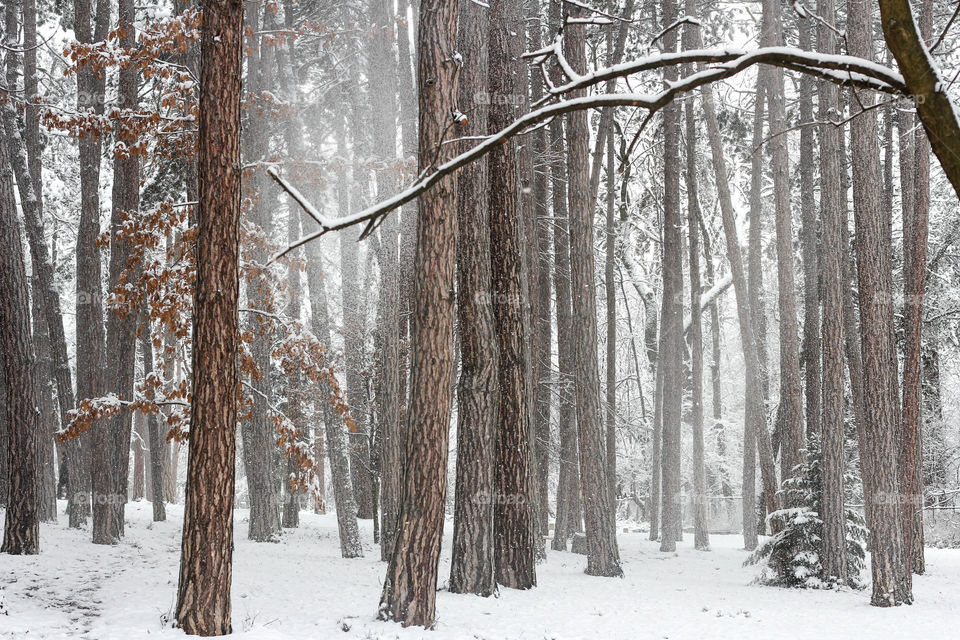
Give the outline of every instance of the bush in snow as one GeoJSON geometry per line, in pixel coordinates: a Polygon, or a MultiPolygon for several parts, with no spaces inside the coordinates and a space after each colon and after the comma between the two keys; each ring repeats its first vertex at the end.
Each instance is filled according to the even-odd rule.
{"type": "MultiPolygon", "coordinates": [[[[865,549],[868,531],[861,515],[850,509],[845,509],[848,578],[845,584],[838,584],[836,579],[827,580],[823,578],[821,558],[823,522],[819,515],[822,503],[822,475],[820,443],[818,438],[812,437],[804,454],[805,462],[794,468],[794,477],[785,480],[780,493],[785,503],[799,506],[777,510],[769,515],[769,523],[780,530],[762,543],[744,564],[764,564],[756,581],[763,584],[786,587],[827,589],[842,586],[862,589],[865,585],[861,577],[865,565],[865,549]]],[[[844,482],[849,483],[854,479],[847,475],[844,482]]]]}

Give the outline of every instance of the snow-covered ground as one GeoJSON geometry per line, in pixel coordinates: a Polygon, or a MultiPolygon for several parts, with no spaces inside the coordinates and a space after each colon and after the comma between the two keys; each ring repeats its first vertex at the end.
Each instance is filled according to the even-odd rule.
{"type": "MultiPolygon", "coordinates": [[[[712,536],[712,552],[695,552],[689,535],[676,554],[664,554],[640,532],[619,534],[625,579],[596,578],[584,575],[585,557],[550,551],[548,560],[537,568],[539,587],[529,591],[502,590],[499,597],[486,599],[440,592],[437,599],[438,623],[434,632],[376,621],[375,616],[385,567],[371,541],[370,521],[363,523],[368,557],[346,561],[339,556],[334,515],[301,514],[301,528],[287,532],[279,544],[256,544],[246,540],[246,511],[237,511],[233,585],[233,624],[236,637],[261,640],[335,638],[528,639],[533,640],[587,638],[618,639],[865,638],[873,640],[892,638],[950,639],[960,637],[960,550],[928,550],[928,574],[915,580],[916,605],[884,610],[868,606],[868,592],[821,592],[778,589],[750,584],[756,568],[741,566],[745,556],[739,536],[712,536]]],[[[65,523],[41,526],[42,555],[23,557],[0,555],[0,612],[0,638],[88,638],[96,640],[183,636],[166,622],[173,608],[177,581],[181,507],[168,505],[169,522],[152,524],[149,502],[128,504],[126,538],[114,548],[91,545],[88,531],[69,530],[65,523]]],[[[449,571],[449,525],[440,572],[442,586],[449,571]]]]}

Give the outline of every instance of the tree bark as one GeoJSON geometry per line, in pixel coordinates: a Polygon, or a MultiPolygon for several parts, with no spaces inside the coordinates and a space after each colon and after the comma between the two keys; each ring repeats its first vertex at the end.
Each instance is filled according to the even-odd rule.
{"type": "MultiPolygon", "coordinates": [[[[490,217],[486,192],[489,183],[487,158],[465,167],[458,177],[457,304],[461,351],[461,371],[457,391],[458,406],[456,487],[450,591],[487,596],[496,593],[496,577],[494,571],[494,475],[498,396],[498,351],[492,303],[491,272],[490,217]]],[[[485,135],[488,130],[487,115],[488,57],[487,53],[490,13],[475,3],[460,2],[458,49],[465,58],[459,84],[459,103],[467,118],[462,136],[485,135]]]]}
{"type": "MultiPolygon", "coordinates": [[[[412,328],[411,392],[405,443],[408,454],[398,517],[397,539],[387,571],[378,617],[410,625],[430,627],[434,624],[437,575],[444,518],[447,452],[451,406],[450,382],[453,369],[453,341],[456,210],[456,178],[451,176],[439,181],[437,188],[421,197],[414,270],[416,290],[412,299],[415,306],[412,328]]],[[[456,48],[458,2],[451,0],[424,0],[418,29],[419,163],[421,172],[429,170],[433,161],[442,162],[452,157],[452,148],[440,144],[451,123],[457,91],[457,64],[451,57],[456,48]]]]}
{"type": "MultiPolygon", "coordinates": [[[[882,211],[878,186],[881,182],[876,111],[862,111],[851,123],[851,146],[853,157],[853,193],[860,306],[861,342],[864,370],[870,372],[871,384],[864,385],[867,424],[863,475],[870,477],[873,488],[870,528],[872,539],[871,565],[873,580],[872,605],[889,606],[912,601],[911,578],[905,564],[898,481],[896,435],[900,418],[896,376],[896,349],[893,330],[892,275],[888,227],[888,220],[877,212],[882,211]]],[[[848,7],[848,46],[851,54],[873,60],[873,45],[870,3],[865,0],[850,0],[848,7]]],[[[866,110],[873,104],[873,95],[861,94],[857,98],[866,110]]]]}
{"type": "MultiPolygon", "coordinates": [[[[606,454],[600,410],[600,391],[597,346],[597,317],[593,231],[593,204],[589,197],[589,131],[586,112],[580,111],[567,116],[567,157],[572,313],[573,321],[578,328],[573,337],[573,346],[578,434],[583,490],[587,552],[587,574],[601,576],[622,576],[606,471],[606,454]]],[[[565,27],[564,53],[575,72],[586,73],[585,26],[581,23],[568,23],[565,27]]],[[[568,19],[583,16],[582,8],[567,4],[565,9],[568,19]]],[[[576,92],[572,97],[580,96],[583,92],[576,92]]]]}
{"type": "Polygon", "coordinates": [[[212,0],[205,4],[201,40],[201,72],[199,94],[199,205],[197,213],[197,271],[188,472],[178,592],[175,617],[179,626],[189,635],[223,635],[231,633],[231,578],[232,574],[235,435],[237,412],[238,366],[239,233],[241,188],[240,121],[243,19],[244,5],[240,0],[212,0]]]}
{"type": "MultiPolygon", "coordinates": [[[[778,424],[780,439],[781,481],[791,477],[795,466],[801,462],[800,451],[804,445],[803,418],[803,391],[801,381],[797,311],[795,287],[790,194],[790,171],[784,91],[784,70],[778,67],[771,67],[764,72],[769,122],[771,165],[773,175],[777,262],[780,362],[780,402],[778,410],[778,424]]],[[[781,4],[779,0],[765,0],[763,10],[763,30],[761,41],[762,46],[780,46],[783,42],[781,4]]]]}
{"type": "MultiPolygon", "coordinates": [[[[696,550],[709,550],[709,545],[704,458],[703,361],[703,350],[701,308],[700,239],[699,230],[700,211],[697,162],[697,130],[695,118],[694,102],[690,98],[685,105],[685,126],[687,210],[691,311],[689,337],[692,387],[691,408],[694,488],[694,542],[696,550]]],[[[696,44],[691,28],[684,33],[684,44],[687,49],[695,48],[696,44]]],[[[686,0],[685,8],[687,15],[696,15],[696,0],[686,0]]]]}
{"type": "MultiPolygon", "coordinates": [[[[845,437],[844,394],[844,290],[847,285],[843,278],[846,247],[843,243],[845,218],[847,213],[841,173],[843,166],[840,143],[842,130],[832,125],[820,126],[820,215],[822,224],[820,288],[823,304],[821,323],[822,414],[819,418],[822,447],[822,514],[823,527],[821,556],[824,580],[845,583],[848,577],[846,542],[846,518],[844,502],[845,437]]],[[[839,91],[835,84],[821,81],[818,86],[819,120],[823,122],[836,118],[839,111],[839,91]]],[[[818,51],[833,55],[837,50],[835,34],[829,26],[821,24],[818,30],[818,51]]],[[[817,10],[820,15],[832,15],[835,11],[835,0],[818,0],[817,10]]],[[[808,434],[811,419],[808,413],[808,434]]]]}
{"type": "Polygon", "coordinates": [[[8,495],[1,552],[15,555],[36,554],[40,552],[36,476],[37,470],[36,439],[39,427],[38,395],[35,377],[36,373],[30,326],[29,296],[13,186],[13,172],[7,160],[7,137],[0,134],[0,345],[5,391],[5,412],[8,422],[7,461],[8,495]]]}
{"type": "MultiPolygon", "coordinates": [[[[535,521],[531,467],[533,454],[530,403],[532,399],[528,369],[530,354],[524,314],[527,303],[524,279],[527,272],[525,239],[517,143],[512,140],[491,153],[489,163],[489,201],[493,307],[499,354],[499,395],[497,423],[494,511],[495,564],[498,583],[511,588],[526,589],[536,585],[534,554],[535,521]]],[[[496,132],[517,118],[516,97],[519,77],[525,77],[521,61],[512,55],[523,32],[521,7],[515,3],[497,0],[491,3],[489,61],[489,130],[496,132]]]]}
{"type": "MultiPolygon", "coordinates": [[[[902,403],[902,424],[898,459],[902,499],[902,520],[906,569],[918,574],[924,573],[925,566],[923,544],[923,465],[921,444],[923,423],[921,408],[921,367],[923,312],[926,279],[927,243],[930,201],[930,172],[929,145],[923,130],[912,130],[915,117],[904,115],[911,125],[910,129],[901,129],[901,139],[914,138],[914,145],[905,145],[901,153],[901,163],[907,165],[906,171],[913,169],[912,184],[904,184],[902,191],[907,192],[912,188],[912,198],[904,196],[903,225],[904,279],[904,359],[902,403]],[[913,162],[904,162],[903,151],[915,153],[913,162]]],[[[924,0],[921,14],[920,35],[931,45],[933,12],[932,1],[924,0]]]]}

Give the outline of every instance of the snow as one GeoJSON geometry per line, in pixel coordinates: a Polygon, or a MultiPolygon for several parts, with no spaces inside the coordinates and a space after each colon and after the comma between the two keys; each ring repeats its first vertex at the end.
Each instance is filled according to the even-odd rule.
{"type": "MultiPolygon", "coordinates": [[[[375,620],[385,567],[371,541],[371,521],[361,521],[367,557],[349,560],[340,559],[335,516],[301,512],[301,528],[287,531],[279,543],[254,543],[246,540],[246,510],[236,511],[233,587],[233,637],[260,640],[336,638],[456,639],[627,639],[648,638],[731,640],[752,637],[812,639],[847,638],[893,639],[953,637],[960,624],[957,594],[960,583],[960,550],[927,549],[928,574],[914,579],[916,604],[884,610],[868,606],[869,591],[788,590],[752,584],[758,568],[741,566],[746,556],[740,536],[711,535],[712,552],[693,551],[691,534],[680,544],[678,554],[663,554],[642,532],[619,533],[625,579],[596,578],[584,575],[585,557],[550,550],[547,562],[537,566],[538,587],[528,591],[502,590],[498,598],[482,598],[438,592],[435,632],[375,620]]],[[[150,523],[151,505],[143,501],[127,505],[126,538],[116,547],[91,545],[88,530],[68,530],[65,517],[57,524],[41,526],[42,554],[28,557],[0,556],[0,638],[88,638],[99,640],[184,637],[164,623],[173,609],[177,584],[182,506],[168,505],[169,522],[150,523]]],[[[448,520],[440,571],[441,587],[448,576],[451,524],[448,520]]]]}

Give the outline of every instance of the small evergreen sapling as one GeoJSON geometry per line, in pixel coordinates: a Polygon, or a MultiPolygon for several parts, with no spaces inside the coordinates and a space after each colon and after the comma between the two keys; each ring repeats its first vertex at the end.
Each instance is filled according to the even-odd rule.
{"type": "MultiPolygon", "coordinates": [[[[824,579],[821,559],[823,522],[820,517],[822,501],[822,477],[820,439],[812,436],[804,453],[804,462],[794,468],[794,476],[784,481],[780,493],[785,503],[797,506],[777,510],[769,515],[770,525],[777,521],[780,530],[765,541],[750,555],[745,564],[765,564],[756,580],[762,584],[785,587],[826,589],[846,586],[859,589],[865,586],[861,576],[865,566],[865,547],[868,533],[862,516],[851,509],[845,509],[848,577],[842,585],[834,578],[824,579]]],[[[848,484],[854,479],[848,475],[845,480],[848,484]]]]}

